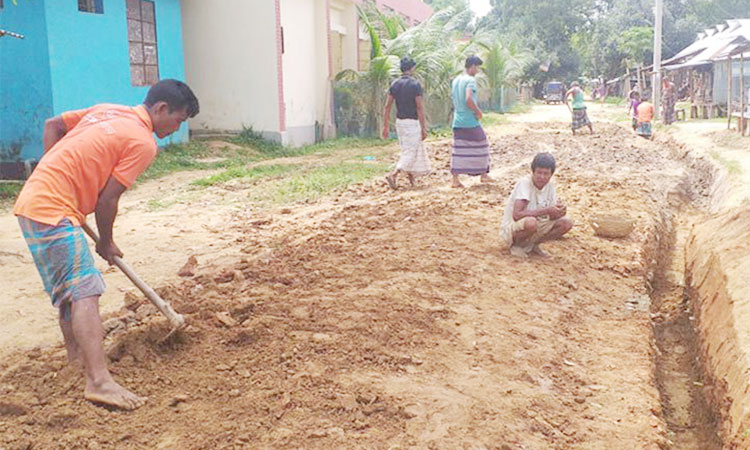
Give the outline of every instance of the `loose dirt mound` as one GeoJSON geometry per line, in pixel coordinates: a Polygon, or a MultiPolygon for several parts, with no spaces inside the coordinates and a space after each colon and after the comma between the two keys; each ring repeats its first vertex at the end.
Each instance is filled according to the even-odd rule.
{"type": "Polygon", "coordinates": [[[80,374],[64,366],[62,352],[37,351],[12,356],[0,365],[0,447],[17,448],[354,448],[657,448],[663,441],[664,428],[652,368],[653,345],[646,286],[657,216],[684,176],[684,166],[671,159],[679,154],[671,143],[642,141],[618,126],[600,126],[602,135],[570,137],[562,124],[540,124],[493,143],[496,184],[447,190],[448,142],[434,144],[437,172],[426,180],[434,186],[393,192],[379,183],[352,189],[311,212],[229,225],[247,232],[241,243],[248,258],[216,267],[196,265],[193,277],[159,292],[192,323],[187,331],[164,343],[158,342],[167,332],[164,320],[136,299],[106,323],[108,352],[115,377],[150,401],[134,412],[113,412],[83,401],[80,374]],[[498,228],[506,197],[537,151],[552,150],[558,158],[557,188],[577,226],[567,239],[546,246],[554,256],[551,260],[514,260],[499,247],[498,228]],[[597,238],[585,223],[590,213],[624,212],[637,221],[635,232],[622,241],[597,238]]]}

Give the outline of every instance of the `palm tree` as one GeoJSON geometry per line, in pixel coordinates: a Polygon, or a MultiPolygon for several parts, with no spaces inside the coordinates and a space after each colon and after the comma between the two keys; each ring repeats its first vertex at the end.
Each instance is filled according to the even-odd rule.
{"type": "Polygon", "coordinates": [[[516,39],[504,38],[498,35],[482,35],[477,40],[478,44],[484,51],[484,64],[481,69],[486,78],[488,87],[490,91],[490,102],[491,108],[502,109],[502,88],[515,87],[523,76],[527,68],[535,62],[535,58],[531,52],[520,45],[516,39]],[[503,45],[502,41],[508,42],[503,45]]]}
{"type": "Polygon", "coordinates": [[[338,74],[336,79],[356,82],[366,98],[364,102],[366,130],[370,133],[376,133],[382,124],[380,115],[384,105],[387,90],[391,80],[399,75],[398,60],[406,55],[416,60],[416,75],[423,87],[428,117],[431,122],[448,123],[452,111],[451,94],[451,81],[462,71],[464,58],[470,54],[486,52],[487,62],[485,70],[488,83],[494,94],[501,87],[517,82],[534,59],[530,53],[514,41],[501,45],[501,39],[495,34],[484,33],[477,37],[467,37],[467,28],[472,16],[470,10],[449,8],[436,12],[432,17],[417,26],[406,29],[398,16],[392,16],[377,10],[373,3],[369,2],[358,8],[361,21],[371,40],[371,59],[368,69],[364,72],[346,70],[338,74]]]}
{"type": "Polygon", "coordinates": [[[406,31],[395,38],[387,42],[387,52],[398,57],[409,56],[417,62],[416,76],[422,84],[427,100],[428,115],[433,111],[439,122],[447,122],[450,114],[451,81],[461,70],[463,58],[472,44],[471,40],[460,41],[467,22],[471,17],[471,11],[448,8],[434,14],[430,19],[406,31]]]}
{"type": "Polygon", "coordinates": [[[371,134],[376,134],[381,126],[382,119],[380,115],[385,103],[385,93],[392,79],[398,76],[398,57],[385,54],[379,30],[384,30],[389,33],[396,33],[399,29],[399,22],[383,14],[369,2],[363,7],[357,6],[360,18],[370,37],[371,45],[371,57],[367,71],[362,73],[349,69],[345,70],[336,75],[336,80],[358,81],[365,88],[371,107],[367,108],[365,123],[365,131],[371,134]]]}

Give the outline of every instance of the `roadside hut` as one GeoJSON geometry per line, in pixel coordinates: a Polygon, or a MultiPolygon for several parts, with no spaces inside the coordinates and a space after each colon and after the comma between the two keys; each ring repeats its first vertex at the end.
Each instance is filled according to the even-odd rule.
{"type": "Polygon", "coordinates": [[[725,59],[720,67],[724,68],[726,79],[726,103],[728,122],[728,128],[731,128],[732,120],[736,118],[737,129],[744,137],[750,122],[750,86],[748,68],[750,61],[750,37],[741,36],[735,39],[717,58],[725,59]]]}
{"type": "MultiPolygon", "coordinates": [[[[750,19],[732,19],[698,34],[698,39],[673,57],[663,62],[663,68],[673,79],[678,88],[689,97],[691,104],[691,118],[701,118],[726,117],[728,110],[728,96],[730,80],[730,59],[726,54],[733,51],[745,40],[750,40],[750,19]]],[[[750,61],[740,62],[741,57],[735,54],[736,58],[731,58],[732,71],[738,79],[733,81],[738,86],[737,91],[739,97],[739,86],[742,81],[750,87],[750,72],[750,61]],[[740,72],[744,73],[743,80],[739,80],[740,72]],[[740,65],[745,69],[740,71],[740,65]]]]}

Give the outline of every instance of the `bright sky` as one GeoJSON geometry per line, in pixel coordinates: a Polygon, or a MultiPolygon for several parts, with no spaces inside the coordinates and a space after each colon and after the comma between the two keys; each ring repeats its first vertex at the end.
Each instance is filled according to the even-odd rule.
{"type": "Polygon", "coordinates": [[[471,9],[475,14],[478,18],[480,18],[487,14],[491,9],[490,0],[469,0],[471,9]]]}

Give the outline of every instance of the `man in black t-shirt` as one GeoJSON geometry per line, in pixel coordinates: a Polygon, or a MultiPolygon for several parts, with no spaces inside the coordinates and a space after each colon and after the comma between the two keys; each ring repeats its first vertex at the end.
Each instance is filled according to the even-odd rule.
{"type": "Polygon", "coordinates": [[[395,100],[397,112],[396,128],[402,152],[395,170],[385,178],[392,190],[397,188],[397,177],[400,172],[406,173],[413,187],[415,177],[425,175],[431,171],[430,162],[422,142],[427,136],[427,130],[424,109],[422,87],[413,76],[416,64],[414,60],[408,57],[404,57],[400,64],[403,75],[392,83],[384,111],[383,126],[383,138],[388,139],[390,130],[389,123],[392,106],[395,100]]]}

